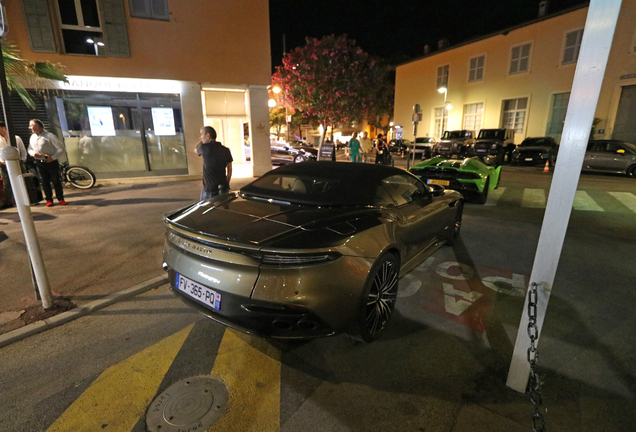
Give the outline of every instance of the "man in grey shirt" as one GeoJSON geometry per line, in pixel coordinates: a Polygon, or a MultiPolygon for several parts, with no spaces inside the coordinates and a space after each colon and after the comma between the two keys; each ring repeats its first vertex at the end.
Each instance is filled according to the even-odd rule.
{"type": "Polygon", "coordinates": [[[45,195],[47,208],[53,206],[53,201],[52,192],[50,184],[53,183],[57,199],[61,205],[66,205],[63,194],[63,187],[60,179],[59,164],[58,159],[66,152],[58,138],[53,134],[45,130],[42,122],[38,119],[32,119],[28,125],[33,134],[30,139],[30,143],[28,149],[28,153],[36,160],[35,164],[45,195]]]}

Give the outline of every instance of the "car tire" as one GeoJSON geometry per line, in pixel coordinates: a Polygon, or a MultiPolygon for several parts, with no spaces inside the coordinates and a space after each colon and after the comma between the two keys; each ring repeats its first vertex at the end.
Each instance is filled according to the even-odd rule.
{"type": "Polygon", "coordinates": [[[489,187],[490,179],[489,177],[486,182],[483,191],[484,192],[478,193],[477,198],[477,203],[481,204],[485,204],[487,201],[489,191],[489,187]]]}
{"type": "Polygon", "coordinates": [[[294,157],[294,163],[300,163],[305,161],[305,158],[303,157],[304,156],[298,155],[294,157]]]}
{"type": "Polygon", "coordinates": [[[452,246],[456,244],[459,239],[461,230],[463,211],[463,201],[458,201],[455,207],[456,211],[454,220],[452,228],[448,235],[446,245],[452,246]]]}
{"type": "Polygon", "coordinates": [[[634,178],[636,178],[636,165],[633,165],[627,169],[626,172],[627,176],[634,178]]]}
{"type": "Polygon", "coordinates": [[[384,330],[392,315],[397,298],[399,271],[400,267],[398,258],[392,253],[386,253],[377,260],[369,273],[360,301],[360,306],[354,338],[369,343],[377,339],[384,330]]]}

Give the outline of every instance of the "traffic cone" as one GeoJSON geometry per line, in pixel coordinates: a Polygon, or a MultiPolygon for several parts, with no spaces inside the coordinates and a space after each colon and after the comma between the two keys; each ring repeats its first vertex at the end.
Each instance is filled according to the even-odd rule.
{"type": "Polygon", "coordinates": [[[549,171],[549,161],[546,161],[546,163],[543,171],[544,173],[548,173],[549,171]]]}

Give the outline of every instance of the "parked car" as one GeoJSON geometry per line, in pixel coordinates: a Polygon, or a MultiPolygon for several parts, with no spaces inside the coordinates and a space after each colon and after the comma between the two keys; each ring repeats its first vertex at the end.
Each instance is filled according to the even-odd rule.
{"type": "Polygon", "coordinates": [[[482,204],[486,203],[489,192],[497,188],[500,182],[502,166],[488,166],[483,161],[476,157],[462,159],[462,160],[437,157],[420,163],[410,168],[409,172],[423,180],[426,184],[433,185],[440,185],[446,188],[453,189],[459,191],[466,197],[474,197],[478,203],[482,204]]]}
{"type": "Polygon", "coordinates": [[[389,142],[389,151],[392,153],[396,154],[404,152],[404,153],[408,152],[409,147],[413,145],[412,144],[410,140],[406,139],[394,139],[389,142]]]}
{"type": "Polygon", "coordinates": [[[475,142],[475,132],[470,130],[455,130],[451,131],[445,131],[440,140],[434,145],[433,154],[445,157],[449,157],[456,155],[460,158],[464,158],[468,148],[475,142]]]}
{"type": "Polygon", "coordinates": [[[467,156],[475,156],[493,161],[495,165],[502,165],[507,155],[509,161],[512,151],[517,147],[514,143],[514,130],[502,128],[496,129],[481,129],[474,144],[468,149],[467,156]]]}
{"type": "Polygon", "coordinates": [[[270,143],[271,157],[272,164],[277,164],[298,163],[308,161],[316,160],[318,149],[313,147],[297,145],[293,146],[283,142],[273,141],[270,143]]]}
{"type": "Polygon", "coordinates": [[[534,138],[530,137],[524,140],[517,148],[512,151],[511,158],[511,164],[515,165],[524,164],[532,165],[539,164],[543,165],[548,162],[551,167],[556,160],[558,149],[558,145],[554,139],[550,137],[538,137],[534,138]]]}
{"type": "Polygon", "coordinates": [[[432,155],[433,148],[436,142],[434,138],[430,137],[416,137],[414,143],[414,150],[412,142],[408,150],[412,158],[413,152],[414,151],[416,156],[425,159],[429,159],[432,155]]]}
{"type": "Polygon", "coordinates": [[[187,304],[215,321],[243,331],[280,339],[300,339],[327,336],[346,331],[369,343],[381,335],[391,317],[397,296],[399,278],[417,266],[444,243],[458,240],[462,221],[463,199],[459,193],[438,186],[430,188],[417,178],[401,169],[375,164],[355,164],[336,162],[317,162],[287,165],[273,170],[235,192],[223,194],[170,213],[163,218],[167,229],[163,255],[164,269],[168,271],[173,292],[187,304]]]}
{"type": "Polygon", "coordinates": [[[636,145],[622,141],[616,140],[594,140],[589,142],[584,158],[583,167],[583,171],[591,171],[617,173],[623,173],[631,177],[636,177],[636,145]]]}

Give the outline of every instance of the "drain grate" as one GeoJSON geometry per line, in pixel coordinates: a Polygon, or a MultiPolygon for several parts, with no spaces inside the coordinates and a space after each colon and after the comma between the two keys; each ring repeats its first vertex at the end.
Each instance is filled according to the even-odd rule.
{"type": "Polygon", "coordinates": [[[171,386],[157,397],[150,406],[146,415],[146,425],[149,432],[203,431],[216,423],[227,410],[228,392],[223,382],[216,378],[208,376],[198,376],[179,381],[171,386]]]}
{"type": "Polygon", "coordinates": [[[83,205],[75,205],[59,206],[55,205],[52,209],[46,209],[50,212],[53,213],[78,213],[83,212],[87,210],[87,206],[83,205]]]}

